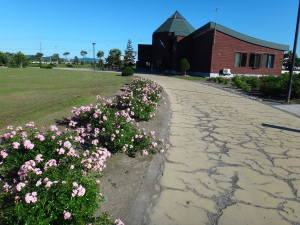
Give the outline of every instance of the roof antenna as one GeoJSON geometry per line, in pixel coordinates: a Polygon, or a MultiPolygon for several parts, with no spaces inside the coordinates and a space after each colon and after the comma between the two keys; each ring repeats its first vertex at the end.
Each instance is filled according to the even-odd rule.
{"type": "Polygon", "coordinates": [[[216,33],[216,29],[218,14],[218,10],[223,7],[219,6],[215,8],[216,14],[215,24],[214,27],[214,32],[213,45],[215,45],[216,33]]]}
{"type": "Polygon", "coordinates": [[[215,24],[216,23],[217,23],[218,14],[218,10],[222,8],[223,7],[219,6],[215,8],[216,14],[215,24]]]}

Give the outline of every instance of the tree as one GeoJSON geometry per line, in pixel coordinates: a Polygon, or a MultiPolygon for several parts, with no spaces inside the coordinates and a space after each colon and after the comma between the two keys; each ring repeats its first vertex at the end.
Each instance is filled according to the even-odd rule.
{"type": "Polygon", "coordinates": [[[42,62],[42,58],[44,54],[40,52],[39,52],[36,54],[36,58],[39,59],[40,65],[42,62]]]}
{"type": "Polygon", "coordinates": [[[68,61],[67,58],[70,53],[68,52],[63,53],[64,57],[65,55],[66,61],[64,62],[68,61]]]}
{"type": "MultiPolygon", "coordinates": [[[[288,70],[291,69],[292,61],[292,57],[293,53],[292,51],[288,51],[288,52],[284,54],[284,57],[283,64],[288,70]]],[[[297,56],[297,54],[295,54],[295,66],[299,67],[300,65],[300,60],[297,56]]]]}
{"type": "Polygon", "coordinates": [[[97,56],[97,58],[101,59],[104,55],[104,52],[102,51],[98,51],[97,56]]]}
{"type": "Polygon", "coordinates": [[[184,72],[184,75],[186,75],[186,71],[190,69],[190,65],[187,59],[186,58],[182,58],[184,59],[181,59],[180,64],[180,71],[184,72]]]}
{"type": "Polygon", "coordinates": [[[1,52],[0,53],[0,66],[6,66],[8,62],[8,60],[9,60],[7,55],[5,53],[1,52]]]}
{"type": "Polygon", "coordinates": [[[296,58],[295,61],[295,66],[300,67],[300,58],[296,58]]]}
{"type": "Polygon", "coordinates": [[[88,53],[86,52],[88,51],[82,50],[80,53],[83,58],[83,61],[85,57],[88,53]]]}
{"type": "Polygon", "coordinates": [[[104,52],[102,51],[98,51],[97,54],[97,58],[99,58],[98,66],[100,70],[101,69],[105,66],[104,65],[103,60],[101,59],[104,55],[104,52]]]}
{"type": "Polygon", "coordinates": [[[102,59],[100,59],[97,65],[99,69],[105,68],[104,67],[104,63],[102,59]]]}
{"type": "Polygon", "coordinates": [[[118,49],[112,49],[111,51],[110,49],[109,55],[106,59],[106,61],[108,65],[108,66],[113,67],[113,68],[117,66],[120,67],[122,64],[122,62],[120,58],[121,56],[121,51],[118,49]]]}
{"type": "Polygon", "coordinates": [[[24,68],[22,67],[25,66],[27,64],[28,60],[26,56],[26,55],[19,51],[19,53],[18,51],[15,55],[14,53],[13,60],[14,64],[20,68],[24,68]]]}
{"type": "Polygon", "coordinates": [[[56,54],[53,54],[53,55],[54,62],[55,60],[58,65],[60,58],[58,53],[54,53],[56,54]]]}
{"type": "Polygon", "coordinates": [[[124,60],[124,64],[127,68],[127,66],[133,67],[131,66],[135,64],[135,53],[133,49],[131,40],[129,39],[127,43],[127,46],[125,51],[124,60]]]}
{"type": "Polygon", "coordinates": [[[79,60],[77,56],[75,56],[74,59],[74,64],[77,65],[78,65],[79,60]]]}

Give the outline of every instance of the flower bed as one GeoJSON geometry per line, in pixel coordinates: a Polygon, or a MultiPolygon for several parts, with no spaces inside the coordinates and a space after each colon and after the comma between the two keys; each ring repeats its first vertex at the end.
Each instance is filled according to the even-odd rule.
{"type": "MultiPolygon", "coordinates": [[[[208,81],[212,81],[218,83],[223,83],[234,86],[246,92],[250,92],[254,90],[259,90],[263,94],[271,98],[285,97],[289,82],[289,74],[285,73],[278,76],[271,75],[258,77],[254,76],[237,75],[230,79],[226,79],[222,77],[210,78],[209,77],[208,81]]],[[[298,99],[300,98],[300,79],[299,75],[294,73],[292,80],[293,80],[291,90],[291,98],[298,99]]]]}
{"type": "MultiPolygon", "coordinates": [[[[82,224],[92,223],[103,224],[123,224],[120,220],[112,222],[107,213],[97,218],[92,217],[98,206],[97,202],[105,200],[100,192],[101,171],[105,168],[106,159],[113,153],[124,152],[129,155],[133,156],[137,153],[145,155],[156,152],[158,146],[163,140],[156,141],[155,132],[147,134],[135,124],[134,119],[129,116],[133,114],[130,107],[118,110],[119,103],[97,97],[101,101],[97,104],[73,109],[74,115],[69,123],[70,128],[66,128],[65,132],[60,132],[56,126],[51,126],[48,131],[42,132],[35,127],[34,122],[27,123],[25,128],[8,126],[8,132],[1,136],[0,161],[1,174],[0,179],[0,224],[11,224],[13,220],[15,224],[82,224]]],[[[139,82],[151,84],[142,79],[137,79],[133,81],[139,86],[139,82]]],[[[134,105],[138,105],[139,101],[134,100],[134,105]]]]}

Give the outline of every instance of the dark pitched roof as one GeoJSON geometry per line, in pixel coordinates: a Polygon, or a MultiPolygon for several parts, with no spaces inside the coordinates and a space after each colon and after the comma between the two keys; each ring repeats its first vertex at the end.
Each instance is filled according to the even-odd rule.
{"type": "Polygon", "coordinates": [[[219,24],[217,24],[213,22],[209,22],[195,31],[189,35],[190,37],[194,38],[201,35],[202,34],[211,30],[215,29],[220,32],[221,32],[230,36],[241,40],[249,43],[261,46],[279,50],[288,51],[290,46],[281,44],[266,41],[249,36],[243,34],[230,29],[219,24]]]}
{"type": "Polygon", "coordinates": [[[170,32],[174,32],[174,35],[177,36],[187,36],[194,31],[195,31],[195,29],[181,14],[177,11],[167,19],[159,28],[154,31],[154,33],[170,32]]]}

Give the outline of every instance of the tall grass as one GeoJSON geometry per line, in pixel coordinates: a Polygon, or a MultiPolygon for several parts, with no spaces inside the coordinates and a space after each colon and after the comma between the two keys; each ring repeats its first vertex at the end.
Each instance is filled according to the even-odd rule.
{"type": "Polygon", "coordinates": [[[131,82],[132,77],[124,77],[117,73],[94,72],[84,71],[50,70],[46,70],[34,68],[28,68],[26,69],[0,69],[0,132],[4,131],[7,125],[12,125],[16,126],[31,121],[35,121],[38,127],[43,126],[48,126],[55,123],[55,120],[60,120],[71,115],[71,111],[73,106],[87,105],[96,101],[95,96],[99,95],[107,97],[114,95],[118,88],[123,85],[131,82]]]}

